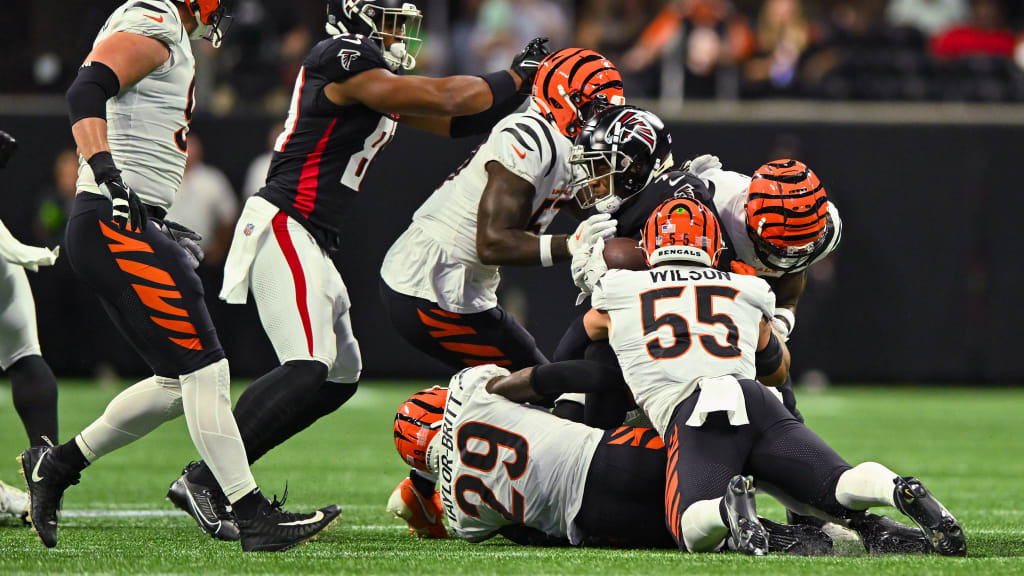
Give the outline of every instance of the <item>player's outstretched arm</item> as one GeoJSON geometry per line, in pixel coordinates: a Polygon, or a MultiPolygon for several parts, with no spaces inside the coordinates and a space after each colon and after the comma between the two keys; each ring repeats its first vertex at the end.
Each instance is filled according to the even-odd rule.
{"type": "Polygon", "coordinates": [[[378,112],[386,114],[406,114],[426,116],[456,116],[481,112],[489,108],[496,100],[500,101],[517,91],[522,80],[510,70],[489,74],[488,78],[473,76],[453,76],[441,78],[432,78],[416,76],[398,76],[383,68],[376,68],[361,73],[344,81],[328,84],[324,89],[325,94],[331,102],[341,106],[360,103],[378,112]],[[492,89],[492,84],[496,87],[498,99],[492,89]]]}
{"type": "Polygon", "coordinates": [[[755,361],[757,372],[757,380],[767,386],[779,386],[785,383],[789,370],[791,360],[787,345],[773,332],[771,323],[767,318],[762,318],[760,324],[760,331],[755,361]]]}

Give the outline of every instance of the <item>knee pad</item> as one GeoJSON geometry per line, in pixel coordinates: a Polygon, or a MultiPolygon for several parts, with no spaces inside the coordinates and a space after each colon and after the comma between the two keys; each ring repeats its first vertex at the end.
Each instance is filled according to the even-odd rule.
{"type": "Polygon", "coordinates": [[[326,379],[333,383],[352,384],[357,383],[360,379],[362,368],[362,363],[359,345],[357,340],[353,338],[339,345],[338,349],[338,353],[326,379]]]}

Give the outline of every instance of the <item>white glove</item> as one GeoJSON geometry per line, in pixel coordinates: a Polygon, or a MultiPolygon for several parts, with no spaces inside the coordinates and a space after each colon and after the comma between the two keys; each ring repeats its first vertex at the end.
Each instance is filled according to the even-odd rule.
{"type": "Polygon", "coordinates": [[[598,238],[612,238],[615,233],[617,221],[611,218],[611,214],[601,213],[592,216],[581,222],[574,233],[568,238],[567,245],[570,254],[574,256],[578,253],[587,252],[598,238]]]}
{"type": "Polygon", "coordinates": [[[682,169],[691,173],[701,178],[705,178],[704,173],[713,170],[721,170],[723,166],[719,158],[715,155],[705,154],[688,161],[682,169]]]}
{"type": "Polygon", "coordinates": [[[573,257],[573,276],[574,282],[580,289],[580,293],[577,298],[576,305],[580,305],[585,299],[591,295],[598,280],[609,270],[603,256],[604,238],[599,237],[590,248],[588,255],[577,272],[577,257],[573,257]]]}
{"type": "Polygon", "coordinates": [[[771,320],[772,328],[784,342],[788,342],[790,334],[795,326],[795,316],[792,311],[787,308],[775,308],[774,314],[771,320]]]}

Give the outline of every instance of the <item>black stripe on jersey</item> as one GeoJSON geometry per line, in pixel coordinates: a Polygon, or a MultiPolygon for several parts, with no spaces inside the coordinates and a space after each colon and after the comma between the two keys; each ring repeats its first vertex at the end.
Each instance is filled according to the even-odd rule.
{"type": "MultiPolygon", "coordinates": [[[[519,143],[523,147],[530,151],[534,151],[534,149],[528,145],[522,137],[518,130],[512,127],[507,127],[502,130],[503,133],[507,132],[511,134],[519,143]]],[[[521,124],[517,124],[517,126],[522,126],[521,124]]],[[[534,134],[534,138],[536,141],[536,137],[534,134]]],[[[537,142],[539,147],[539,140],[538,142],[537,142]]]]}
{"type": "Polygon", "coordinates": [[[532,138],[535,142],[538,148],[542,149],[540,138],[536,132],[531,128],[527,125],[520,122],[517,122],[515,126],[520,129],[532,138]]]}
{"type": "MultiPolygon", "coordinates": [[[[551,157],[549,161],[549,166],[545,173],[545,177],[549,175],[555,165],[556,157],[556,150],[555,142],[550,132],[550,128],[541,120],[531,116],[524,116],[524,119],[533,120],[540,127],[548,142],[551,157]]],[[[542,152],[542,159],[543,157],[543,150],[542,152]]]]}
{"type": "Polygon", "coordinates": [[[161,13],[169,13],[168,11],[161,7],[156,6],[152,4],[145,2],[136,2],[130,7],[140,7],[144,9],[153,11],[161,13]]]}

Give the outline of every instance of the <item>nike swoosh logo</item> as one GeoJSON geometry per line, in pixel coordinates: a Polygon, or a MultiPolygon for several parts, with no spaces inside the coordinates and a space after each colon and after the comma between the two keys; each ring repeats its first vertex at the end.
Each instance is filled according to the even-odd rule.
{"type": "Polygon", "coordinates": [[[679,182],[685,178],[685,176],[681,176],[674,179],[669,180],[668,183],[670,186],[674,186],[679,182]]]}
{"type": "Polygon", "coordinates": [[[40,482],[45,478],[40,476],[38,472],[41,464],[48,453],[44,453],[37,462],[35,466],[32,471],[31,478],[33,482],[40,482]]]}
{"type": "Polygon", "coordinates": [[[158,17],[146,14],[145,16],[159,23],[163,23],[164,19],[162,15],[158,17]]]}
{"type": "Polygon", "coordinates": [[[514,144],[510,145],[512,146],[514,150],[521,159],[525,159],[526,154],[525,152],[521,152],[514,144]]]}
{"type": "Polygon", "coordinates": [[[280,523],[279,526],[295,526],[312,524],[321,521],[324,517],[323,512],[318,510],[311,518],[304,520],[298,520],[293,522],[285,523],[280,523]]]}
{"type": "Polygon", "coordinates": [[[415,498],[420,507],[421,511],[427,520],[431,524],[436,524],[438,520],[436,515],[430,513],[427,509],[427,507],[418,493],[413,490],[415,498]]]}
{"type": "Polygon", "coordinates": [[[347,42],[357,45],[361,45],[361,40],[352,38],[348,38],[342,37],[341,40],[347,42]]]}

